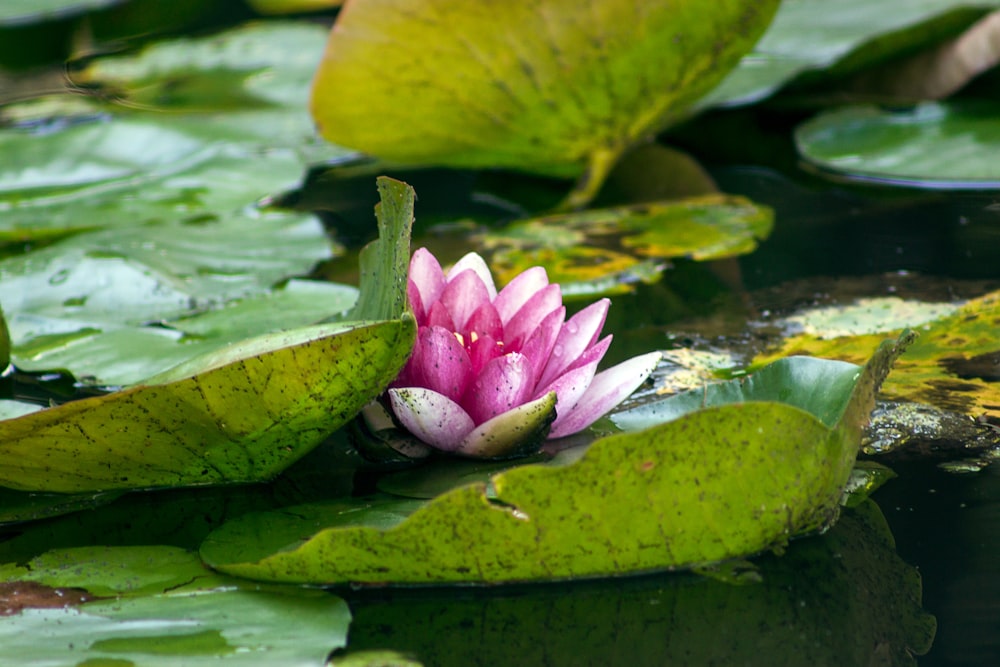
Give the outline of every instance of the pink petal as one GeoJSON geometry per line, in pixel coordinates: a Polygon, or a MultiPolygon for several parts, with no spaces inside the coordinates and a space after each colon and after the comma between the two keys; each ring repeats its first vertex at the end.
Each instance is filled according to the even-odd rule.
{"type": "Polygon", "coordinates": [[[559,284],[552,284],[545,287],[530,298],[504,326],[504,342],[508,350],[520,351],[523,345],[532,334],[551,313],[562,306],[561,290],[559,284]]]}
{"type": "Polygon", "coordinates": [[[406,429],[420,440],[439,449],[450,451],[456,449],[475,426],[471,418],[458,404],[446,397],[430,389],[417,387],[388,389],[388,393],[393,412],[406,429]]]}
{"type": "Polygon", "coordinates": [[[608,336],[585,352],[578,360],[572,369],[568,370],[542,389],[535,392],[536,397],[555,391],[558,397],[557,408],[557,414],[571,413],[590,385],[595,375],[598,365],[610,345],[612,336],[608,336]]]}
{"type": "Polygon", "coordinates": [[[472,370],[471,375],[475,377],[479,376],[487,363],[504,354],[503,344],[487,334],[476,338],[467,343],[467,350],[472,363],[472,370]]]}
{"type": "Polygon", "coordinates": [[[549,434],[549,438],[558,438],[570,435],[588,427],[626,398],[642,384],[655,367],[661,356],[658,351],[630,359],[596,375],[584,395],[570,412],[559,414],[549,434]]]}
{"type": "Polygon", "coordinates": [[[548,426],[555,414],[556,396],[550,393],[545,395],[534,401],[526,403],[489,420],[470,431],[454,451],[465,456],[481,458],[494,458],[530,453],[520,451],[526,448],[533,448],[544,440],[548,426]]]}
{"type": "Polygon", "coordinates": [[[471,360],[464,346],[450,330],[435,326],[420,328],[413,355],[407,366],[408,380],[412,385],[431,389],[457,402],[465,392],[473,377],[471,360]]]}
{"type": "Polygon", "coordinates": [[[424,326],[433,327],[440,327],[451,331],[455,331],[456,327],[451,314],[446,305],[440,301],[436,301],[431,306],[427,315],[427,320],[424,326]]]}
{"type": "Polygon", "coordinates": [[[440,295],[439,302],[447,307],[455,326],[456,331],[464,329],[469,318],[482,304],[490,302],[489,291],[477,273],[471,270],[465,270],[451,278],[440,295]]]}
{"type": "Polygon", "coordinates": [[[555,343],[548,362],[539,380],[539,384],[547,384],[572,367],[573,363],[596,341],[605,322],[610,304],[609,299],[601,299],[578,312],[564,324],[555,343]]]}
{"type": "Polygon", "coordinates": [[[532,388],[530,367],[525,357],[517,352],[506,354],[491,360],[485,366],[480,374],[473,382],[463,402],[463,406],[476,424],[480,424],[529,400],[532,388]]]}
{"type": "Polygon", "coordinates": [[[466,339],[467,345],[475,334],[477,337],[488,336],[496,340],[502,340],[504,331],[500,318],[491,302],[482,304],[469,318],[462,332],[466,339]]]}
{"type": "Polygon", "coordinates": [[[447,278],[449,281],[460,273],[465,270],[472,270],[480,277],[489,294],[490,301],[492,301],[497,297],[497,292],[491,272],[486,263],[481,256],[474,252],[470,252],[464,256],[449,269],[447,278]]]}
{"type": "Polygon", "coordinates": [[[521,273],[502,289],[494,300],[494,304],[501,318],[502,322],[506,325],[510,320],[525,303],[540,290],[549,284],[545,269],[539,266],[535,266],[521,273]]]}
{"type": "Polygon", "coordinates": [[[532,369],[533,384],[537,387],[543,370],[548,360],[562,325],[566,310],[565,307],[560,307],[548,314],[531,335],[521,348],[520,352],[527,357],[532,369]]]}
{"type": "Polygon", "coordinates": [[[439,297],[446,284],[445,276],[437,259],[425,248],[419,248],[414,252],[409,265],[409,276],[407,290],[418,324],[423,324],[423,318],[427,315],[427,310],[439,297]],[[414,294],[419,295],[420,310],[418,311],[417,299],[414,294]]]}

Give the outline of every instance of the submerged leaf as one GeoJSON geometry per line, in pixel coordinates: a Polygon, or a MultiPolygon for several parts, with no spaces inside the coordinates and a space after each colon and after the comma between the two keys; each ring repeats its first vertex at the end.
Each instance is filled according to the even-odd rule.
{"type": "Polygon", "coordinates": [[[712,87],[758,37],[779,3],[774,0],[714,2],[710,8],[695,1],[630,3],[617,0],[593,0],[584,7],[572,0],[515,0],[486,4],[455,0],[433,0],[416,6],[401,0],[370,0],[347,3],[339,15],[314,84],[312,109],[322,134],[330,141],[396,162],[473,167],[506,167],[544,173],[577,174],[587,167],[580,193],[593,194],[623,150],[683,117],[691,104],[712,87]]]}
{"type": "Polygon", "coordinates": [[[201,550],[207,563],[227,573],[267,580],[318,583],[493,583],[543,579],[593,577],[696,565],[742,556],[784,544],[793,535],[827,526],[835,517],[877,389],[910,337],[882,345],[865,368],[813,360],[789,365],[789,380],[773,386],[766,376],[717,391],[720,404],[698,410],[700,396],[680,396],[663,402],[686,403],[693,411],[644,418],[671,421],[596,441],[579,460],[560,467],[527,465],[492,476],[493,495],[481,483],[462,486],[440,495],[412,513],[413,500],[381,506],[395,517],[389,523],[369,524],[347,505],[251,515],[228,523],[208,537],[201,550]],[[247,549],[248,536],[269,536],[247,549]],[[319,530],[325,518],[340,526],[319,530]],[[780,400],[789,400],[815,411],[810,412],[780,400]],[[802,374],[805,387],[793,382],[802,374]]]}

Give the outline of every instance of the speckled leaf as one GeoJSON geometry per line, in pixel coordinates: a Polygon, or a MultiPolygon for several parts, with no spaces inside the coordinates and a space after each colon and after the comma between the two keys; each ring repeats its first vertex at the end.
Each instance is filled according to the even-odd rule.
{"type": "MultiPolygon", "coordinates": [[[[969,302],[935,320],[926,321],[916,328],[920,335],[897,365],[883,388],[883,396],[889,400],[906,400],[929,404],[938,408],[978,416],[1000,417],[1000,340],[997,333],[1000,328],[1000,292],[994,292],[969,302]]],[[[762,365],[786,355],[807,354],[857,362],[874,342],[893,332],[882,331],[848,336],[826,336],[820,331],[795,335],[784,340],[777,349],[761,355],[754,360],[754,365],[762,365]]]]}
{"type": "MultiPolygon", "coordinates": [[[[347,504],[244,516],[215,531],[202,545],[202,555],[210,565],[230,574],[268,580],[317,583],[351,582],[396,583],[502,582],[603,576],[702,564],[751,554],[784,544],[793,535],[827,526],[834,518],[860,442],[861,428],[874,404],[874,393],[908,339],[883,344],[865,368],[849,367],[857,382],[837,384],[848,389],[822,417],[775,400],[727,403],[697,410],[643,430],[615,435],[596,441],[577,462],[558,467],[528,465],[494,475],[489,497],[484,484],[472,484],[447,491],[411,513],[414,501],[383,501],[377,510],[390,521],[370,524],[347,504]],[[314,532],[322,524],[339,526],[314,532]]],[[[843,377],[844,365],[833,363],[835,377],[843,377]]]]}
{"type": "Polygon", "coordinates": [[[1000,162],[995,158],[1000,150],[1000,104],[993,102],[956,101],[947,103],[925,103],[909,109],[885,110],[870,106],[853,106],[826,112],[796,128],[795,139],[800,154],[813,165],[851,179],[917,187],[951,189],[1000,189],[1000,162]]]}
{"type": "Polygon", "coordinates": [[[415,332],[411,319],[363,325],[328,325],[275,334],[238,343],[215,354],[176,368],[164,384],[140,385],[105,396],[79,400],[0,423],[0,484],[16,489],[70,492],[111,489],[247,482],[271,478],[318,444],[328,434],[351,419],[364,404],[379,394],[398,373],[409,354],[415,332]]]}
{"type": "Polygon", "coordinates": [[[760,35],[778,4],[775,0],[720,0],[708,7],[696,1],[631,3],[620,0],[592,0],[582,7],[576,0],[510,0],[500,3],[434,0],[415,6],[404,0],[364,0],[345,3],[333,30],[314,84],[312,109],[324,138],[396,162],[475,167],[506,167],[548,173],[578,174],[587,166],[589,172],[580,185],[582,201],[592,195],[623,150],[685,115],[690,105],[712,87],[760,35]]]}
{"type": "Polygon", "coordinates": [[[896,554],[888,526],[873,502],[849,512],[824,536],[793,542],[782,556],[755,560],[762,582],[741,586],[712,579],[677,575],[620,579],[572,586],[504,587],[457,595],[451,589],[423,591],[418,595],[365,596],[352,603],[351,649],[361,651],[390,646],[436,667],[494,667],[498,665],[545,665],[549,667],[604,667],[610,665],[753,665],[762,663],[789,665],[865,665],[884,658],[892,665],[911,665],[911,654],[925,654],[934,635],[934,619],[922,608],[920,578],[916,570],[896,554]]]}
{"type": "Polygon", "coordinates": [[[534,264],[545,266],[552,281],[561,283],[565,294],[602,294],[629,291],[635,282],[656,280],[662,260],[681,257],[705,260],[736,256],[750,252],[770,233],[773,217],[771,210],[738,196],[710,195],[671,202],[659,202],[547,216],[513,223],[504,228],[484,234],[476,240],[486,252],[491,253],[491,265],[500,283],[505,283],[534,264]]]}

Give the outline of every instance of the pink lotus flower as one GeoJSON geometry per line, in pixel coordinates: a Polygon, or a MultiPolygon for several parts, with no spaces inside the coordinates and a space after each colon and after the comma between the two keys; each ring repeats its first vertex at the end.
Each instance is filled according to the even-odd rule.
{"type": "Polygon", "coordinates": [[[398,421],[414,436],[435,448],[471,457],[503,457],[523,452],[526,447],[537,447],[544,438],[561,438],[585,429],[627,397],[646,379],[659,359],[659,353],[643,355],[596,374],[596,370],[613,337],[598,338],[609,308],[608,299],[599,300],[567,320],[559,284],[549,284],[544,268],[534,267],[517,276],[498,294],[488,267],[479,255],[471,252],[456,263],[446,275],[432,253],[421,248],[414,253],[409,268],[408,296],[418,324],[418,337],[410,360],[388,391],[389,404],[398,421]]]}

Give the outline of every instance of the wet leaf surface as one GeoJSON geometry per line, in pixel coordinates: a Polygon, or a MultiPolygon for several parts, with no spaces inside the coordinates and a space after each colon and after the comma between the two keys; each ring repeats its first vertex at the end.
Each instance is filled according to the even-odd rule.
{"type": "MultiPolygon", "coordinates": [[[[216,664],[221,660],[234,665],[294,665],[322,667],[330,651],[345,646],[350,614],[343,600],[323,592],[298,589],[262,589],[242,585],[237,581],[205,576],[200,585],[179,586],[205,571],[195,554],[168,547],[150,546],[73,552],[56,552],[30,563],[29,583],[17,585],[28,590],[48,590],[30,582],[31,578],[54,581],[65,580],[110,593],[127,592],[130,596],[91,602],[72,608],[27,608],[0,619],[0,639],[3,643],[5,658],[26,666],[60,664],[117,664],[176,665],[178,660],[193,666],[216,664]]],[[[87,599],[78,594],[74,602],[87,599]]]]}
{"type": "Polygon", "coordinates": [[[1000,148],[1000,126],[996,122],[1000,106],[990,101],[924,103],[910,109],[883,110],[870,106],[857,106],[824,112],[796,129],[796,141],[799,152],[808,161],[819,168],[850,179],[914,187],[954,189],[995,189],[1000,187],[1000,167],[993,157],[1000,148]]]}

